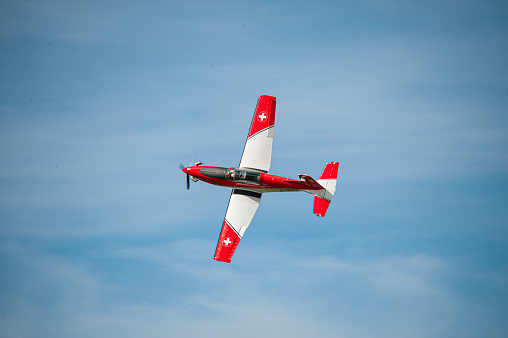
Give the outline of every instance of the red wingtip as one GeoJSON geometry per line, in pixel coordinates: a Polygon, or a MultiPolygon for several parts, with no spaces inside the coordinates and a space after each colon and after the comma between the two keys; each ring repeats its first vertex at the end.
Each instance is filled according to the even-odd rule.
{"type": "Polygon", "coordinates": [[[258,132],[274,125],[275,121],[275,116],[276,98],[272,96],[263,95],[259,97],[249,132],[248,137],[250,137],[258,132]]]}
{"type": "Polygon", "coordinates": [[[226,221],[224,221],[219,238],[214,256],[214,260],[223,262],[230,263],[233,255],[241,239],[235,231],[231,227],[226,221]]]}

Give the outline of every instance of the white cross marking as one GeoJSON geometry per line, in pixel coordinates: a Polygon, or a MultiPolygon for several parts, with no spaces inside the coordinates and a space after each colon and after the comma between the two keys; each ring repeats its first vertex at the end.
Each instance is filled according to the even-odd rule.
{"type": "Polygon", "coordinates": [[[223,240],[223,244],[226,246],[229,246],[232,242],[230,238],[227,238],[223,240]]]}
{"type": "Polygon", "coordinates": [[[259,116],[258,114],[258,116],[262,123],[263,122],[264,122],[267,117],[263,111],[259,116]]]}

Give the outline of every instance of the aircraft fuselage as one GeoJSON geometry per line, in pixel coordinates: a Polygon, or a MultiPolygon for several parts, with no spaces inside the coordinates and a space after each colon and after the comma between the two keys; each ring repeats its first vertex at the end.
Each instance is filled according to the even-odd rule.
{"type": "Polygon", "coordinates": [[[271,174],[256,170],[246,169],[217,167],[209,166],[190,166],[182,169],[183,172],[191,176],[204,182],[220,186],[254,191],[262,193],[267,192],[297,191],[308,190],[317,190],[324,189],[320,186],[312,187],[309,182],[302,178],[297,180],[271,174]]]}

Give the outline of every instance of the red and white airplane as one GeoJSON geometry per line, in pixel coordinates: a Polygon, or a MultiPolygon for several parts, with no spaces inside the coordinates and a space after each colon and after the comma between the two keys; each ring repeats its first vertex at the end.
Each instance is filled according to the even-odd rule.
{"type": "Polygon", "coordinates": [[[200,180],[211,184],[233,188],[213,260],[230,263],[233,255],[239,243],[250,223],[259,205],[263,193],[272,192],[303,191],[314,195],[314,213],[318,216],[324,217],[335,192],[339,163],[335,162],[327,163],[319,179],[315,180],[310,176],[299,174],[299,181],[267,173],[270,166],[274,132],[276,97],[261,95],[258,100],[240,163],[238,168],[231,168],[204,166],[199,161],[192,166],[186,167],[181,166],[183,172],[187,174],[187,189],[189,189],[189,178],[195,181],[200,180]]]}

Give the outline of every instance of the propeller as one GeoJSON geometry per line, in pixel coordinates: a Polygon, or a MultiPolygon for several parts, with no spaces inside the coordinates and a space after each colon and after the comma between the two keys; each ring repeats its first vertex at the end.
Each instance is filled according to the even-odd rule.
{"type": "MultiPolygon", "coordinates": [[[[191,180],[195,182],[199,181],[195,177],[188,174],[186,174],[186,186],[188,191],[190,188],[190,180],[191,180]]],[[[195,161],[194,166],[198,166],[204,163],[200,162],[196,162],[195,161]]],[[[180,162],[179,167],[180,169],[184,169],[186,167],[181,163],[180,162]]]]}

